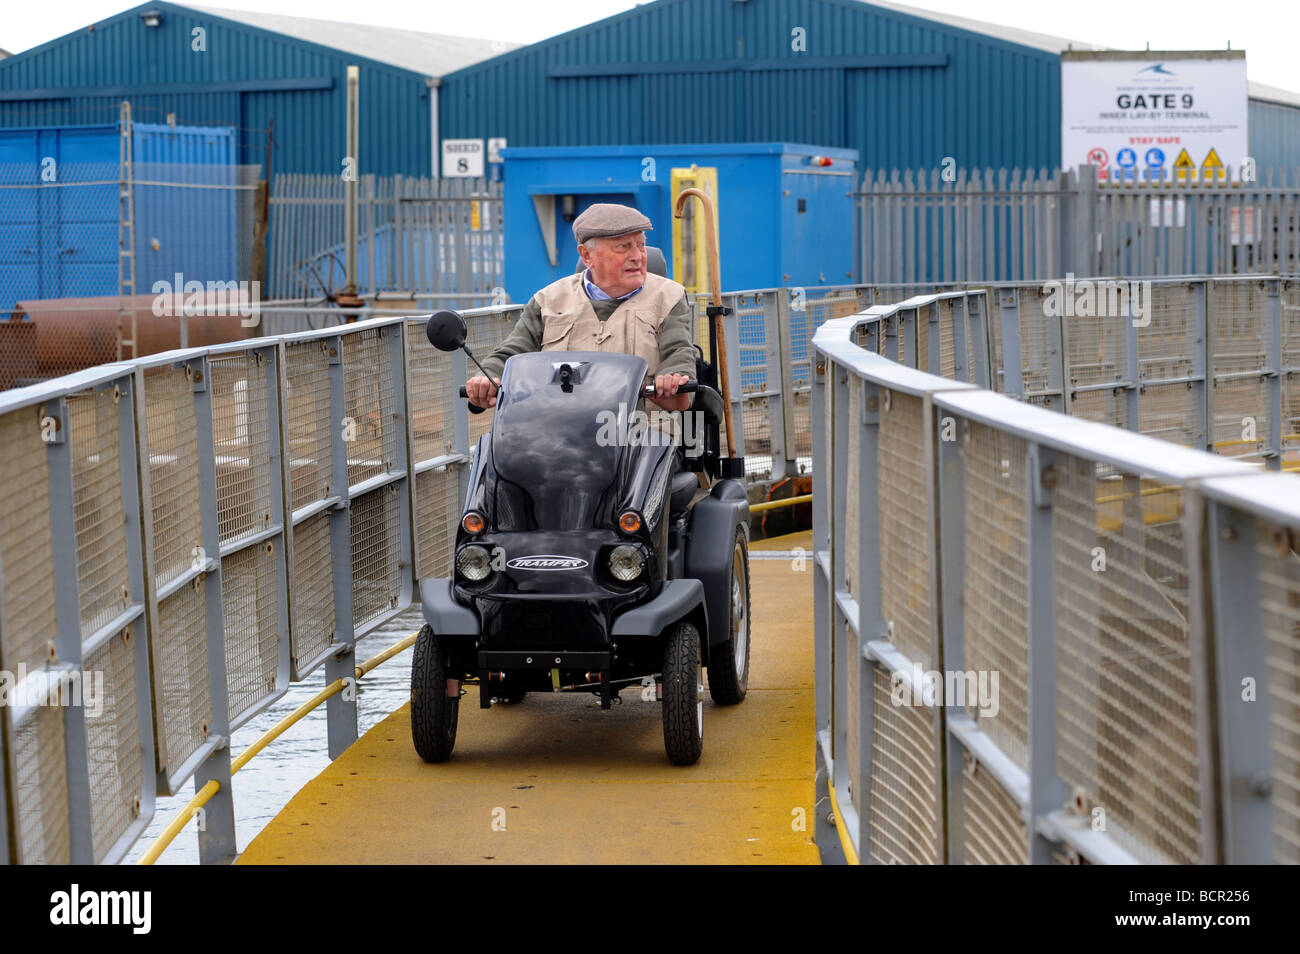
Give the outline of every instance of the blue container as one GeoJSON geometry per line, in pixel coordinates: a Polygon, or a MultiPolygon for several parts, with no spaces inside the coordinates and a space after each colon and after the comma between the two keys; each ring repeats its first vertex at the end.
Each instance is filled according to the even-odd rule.
{"type": "MultiPolygon", "coordinates": [[[[0,316],[8,316],[17,300],[109,296],[119,294],[119,230],[120,132],[116,125],[0,130],[0,316]]],[[[177,272],[189,280],[225,282],[238,279],[238,225],[234,134],[231,129],[134,124],[133,133],[136,294],[150,293],[155,281],[174,282],[177,272]]]]}
{"type": "Polygon", "coordinates": [[[672,232],[672,169],[695,165],[717,169],[721,282],[724,290],[844,284],[852,281],[854,265],[853,197],[857,151],[786,143],[738,143],[730,144],[509,148],[502,151],[505,170],[506,290],[512,301],[526,301],[540,288],[573,272],[579,258],[565,206],[571,204],[574,217],[598,201],[633,205],[649,217],[655,229],[647,235],[647,243],[663,248],[671,276],[674,270],[672,232]],[[814,155],[831,159],[831,166],[812,165],[814,155]],[[554,234],[555,251],[552,257],[548,236],[554,234]]]}

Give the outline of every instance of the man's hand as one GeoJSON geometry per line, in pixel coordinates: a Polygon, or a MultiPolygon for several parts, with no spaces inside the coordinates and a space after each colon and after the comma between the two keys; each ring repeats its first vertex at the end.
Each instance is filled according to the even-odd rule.
{"type": "Polygon", "coordinates": [[[656,396],[646,398],[667,411],[684,411],[690,407],[692,402],[692,393],[677,394],[678,388],[690,380],[689,375],[679,373],[659,375],[655,379],[656,396]]]}
{"type": "Polygon", "coordinates": [[[486,376],[479,375],[468,380],[466,386],[468,400],[477,406],[485,408],[495,406],[497,402],[497,393],[500,379],[489,380],[486,376]]]}

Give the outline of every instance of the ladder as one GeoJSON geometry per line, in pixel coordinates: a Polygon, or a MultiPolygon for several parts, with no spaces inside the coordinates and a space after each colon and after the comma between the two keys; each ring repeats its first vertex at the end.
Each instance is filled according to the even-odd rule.
{"type": "Polygon", "coordinates": [[[124,100],[120,107],[119,188],[119,314],[117,356],[119,361],[127,357],[126,350],[130,346],[130,357],[136,357],[137,329],[136,311],[133,301],[128,308],[128,298],[136,294],[135,234],[134,227],[132,123],[130,102],[124,100]],[[129,338],[125,337],[129,322],[129,338]]]}

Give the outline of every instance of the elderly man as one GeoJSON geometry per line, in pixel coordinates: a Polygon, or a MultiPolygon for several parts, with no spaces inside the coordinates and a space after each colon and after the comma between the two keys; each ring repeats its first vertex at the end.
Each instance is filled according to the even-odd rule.
{"type": "Polygon", "coordinates": [[[508,338],[482,363],[493,379],[480,375],[466,382],[468,400],[482,407],[494,406],[501,372],[510,355],[542,350],[603,351],[640,355],[653,375],[657,396],[648,399],[670,412],[690,408],[692,395],[676,393],[695,373],[695,352],[691,337],[691,314],[682,285],[646,271],[645,231],[653,229],[649,219],[633,207],[603,203],[590,206],[572,224],[584,270],[556,281],[535,293],[508,338]]]}

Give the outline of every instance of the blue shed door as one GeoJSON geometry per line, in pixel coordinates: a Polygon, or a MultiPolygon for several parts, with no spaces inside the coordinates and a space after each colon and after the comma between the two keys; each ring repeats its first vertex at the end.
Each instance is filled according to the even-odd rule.
{"type": "Polygon", "coordinates": [[[29,298],[51,298],[116,294],[118,275],[118,207],[117,190],[119,146],[117,128],[111,126],[33,130],[0,130],[0,180],[7,194],[0,204],[0,269],[0,316],[7,316],[17,301],[29,298]]]}

